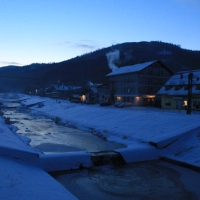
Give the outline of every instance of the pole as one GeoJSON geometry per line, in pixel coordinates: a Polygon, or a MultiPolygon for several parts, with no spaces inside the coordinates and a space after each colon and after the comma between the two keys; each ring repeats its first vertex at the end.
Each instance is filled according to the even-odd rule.
{"type": "Polygon", "coordinates": [[[188,97],[187,110],[187,114],[191,114],[191,106],[192,92],[192,85],[193,73],[189,73],[188,76],[188,97]]]}

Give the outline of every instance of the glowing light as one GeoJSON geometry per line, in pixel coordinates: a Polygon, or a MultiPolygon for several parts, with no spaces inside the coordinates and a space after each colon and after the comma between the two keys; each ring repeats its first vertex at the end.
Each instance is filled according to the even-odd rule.
{"type": "Polygon", "coordinates": [[[117,101],[121,101],[122,98],[121,97],[117,97],[117,101]]]}
{"type": "Polygon", "coordinates": [[[155,95],[149,95],[146,97],[151,98],[155,98],[155,95]]]}
{"type": "Polygon", "coordinates": [[[82,101],[85,101],[86,100],[86,96],[84,95],[82,95],[81,98],[82,101]]]}

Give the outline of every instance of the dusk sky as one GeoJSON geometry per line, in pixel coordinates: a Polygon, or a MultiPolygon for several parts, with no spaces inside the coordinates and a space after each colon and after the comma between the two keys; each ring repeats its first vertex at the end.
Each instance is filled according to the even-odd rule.
{"type": "Polygon", "coordinates": [[[155,41],[159,41],[176,44],[185,49],[196,50],[200,50],[200,0],[0,0],[0,66],[16,65],[21,66],[33,63],[39,63],[60,62],[90,52],[109,46],[126,42],[155,41]]]}

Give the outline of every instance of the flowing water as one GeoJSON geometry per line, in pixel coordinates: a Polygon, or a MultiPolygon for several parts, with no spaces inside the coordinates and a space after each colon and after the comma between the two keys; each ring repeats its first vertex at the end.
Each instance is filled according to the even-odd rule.
{"type": "Polygon", "coordinates": [[[18,128],[17,133],[26,137],[30,138],[30,145],[36,148],[45,153],[67,152],[74,151],[84,151],[91,152],[108,151],[120,148],[124,148],[126,146],[124,145],[108,141],[95,135],[85,131],[80,130],[76,128],[72,128],[61,125],[56,124],[55,121],[45,116],[31,113],[27,110],[21,109],[4,109],[3,114],[4,118],[10,118],[11,123],[18,128]]]}

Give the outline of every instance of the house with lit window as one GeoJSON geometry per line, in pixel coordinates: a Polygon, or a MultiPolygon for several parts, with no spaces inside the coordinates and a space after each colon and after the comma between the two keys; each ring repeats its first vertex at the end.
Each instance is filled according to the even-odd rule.
{"type": "Polygon", "coordinates": [[[154,61],[146,62],[128,66],[121,67],[117,69],[106,75],[108,82],[108,91],[107,96],[109,96],[112,103],[121,102],[129,102],[135,105],[139,105],[143,106],[148,105],[155,105],[155,98],[157,93],[160,89],[172,75],[174,73],[170,69],[165,66],[161,61],[157,60],[154,61]]]}
{"type": "Polygon", "coordinates": [[[81,100],[86,103],[90,104],[94,104],[99,102],[98,89],[99,86],[101,86],[101,84],[94,83],[90,82],[89,81],[83,89],[81,97],[81,100]]]}
{"type": "Polygon", "coordinates": [[[200,109],[200,70],[191,70],[189,71],[182,71],[177,73],[172,76],[158,92],[159,93],[156,94],[161,96],[161,108],[178,109],[188,109],[188,105],[192,109],[200,109]]]}

